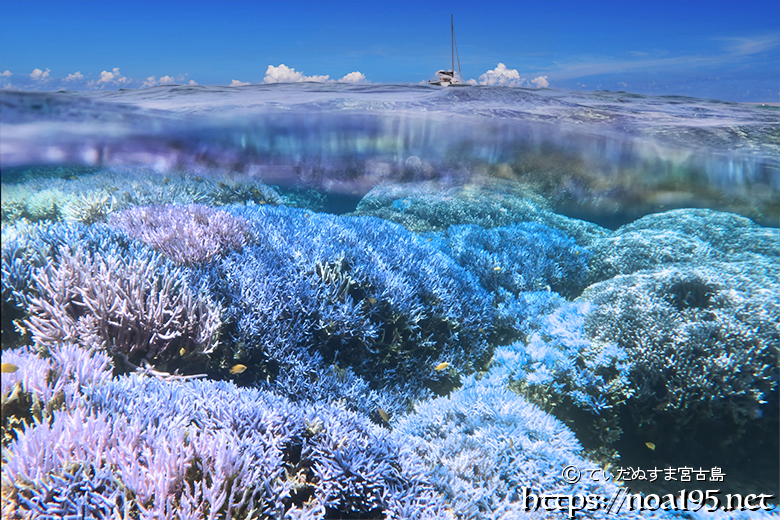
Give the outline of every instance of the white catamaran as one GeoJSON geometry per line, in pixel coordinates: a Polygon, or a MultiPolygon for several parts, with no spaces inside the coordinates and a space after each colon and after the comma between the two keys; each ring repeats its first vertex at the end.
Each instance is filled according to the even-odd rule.
{"type": "Polygon", "coordinates": [[[451,34],[452,56],[451,68],[449,71],[445,70],[440,70],[436,73],[437,79],[428,81],[432,85],[449,86],[468,86],[462,82],[462,76],[456,42],[454,34],[454,30],[453,15],[451,15],[451,34]],[[457,56],[458,68],[458,75],[456,76],[454,67],[456,59],[457,56]]]}

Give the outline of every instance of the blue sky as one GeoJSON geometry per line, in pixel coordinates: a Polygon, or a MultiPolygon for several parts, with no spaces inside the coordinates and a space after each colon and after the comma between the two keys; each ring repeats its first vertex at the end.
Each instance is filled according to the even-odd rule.
{"type": "Polygon", "coordinates": [[[737,101],[780,102],[780,0],[698,1],[573,1],[555,0],[490,2],[360,1],[337,2],[203,1],[0,1],[0,87],[41,90],[84,90],[138,88],[171,82],[222,85],[304,80],[359,82],[391,84],[426,82],[438,69],[450,67],[450,17],[453,13],[463,76],[474,83],[589,90],[604,89],[656,95],[681,95],[737,101]]]}

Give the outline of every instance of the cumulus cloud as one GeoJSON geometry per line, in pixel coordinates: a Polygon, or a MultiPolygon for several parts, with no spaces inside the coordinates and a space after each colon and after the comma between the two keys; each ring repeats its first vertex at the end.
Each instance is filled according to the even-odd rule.
{"type": "Polygon", "coordinates": [[[483,85],[519,87],[523,86],[526,82],[525,78],[521,78],[518,71],[515,69],[508,69],[503,63],[499,63],[495,69],[486,72],[479,77],[479,84],[483,85]]]}
{"type": "Polygon", "coordinates": [[[199,84],[193,80],[190,80],[188,84],[191,86],[195,86],[199,84]]]}
{"type": "Polygon", "coordinates": [[[13,74],[9,71],[11,70],[5,70],[4,72],[0,73],[0,77],[9,77],[13,74]]]}
{"type": "Polygon", "coordinates": [[[535,78],[530,81],[530,83],[536,86],[536,88],[545,88],[549,86],[548,77],[546,76],[540,76],[536,78],[535,78]]]}
{"type": "Polygon", "coordinates": [[[252,84],[249,82],[243,82],[233,79],[235,80],[232,80],[229,86],[234,87],[242,86],[246,86],[252,84]]]}
{"type": "Polygon", "coordinates": [[[84,79],[84,75],[79,71],[76,72],[68,75],[63,81],[67,82],[74,81],[79,81],[84,79]]]}
{"type": "Polygon", "coordinates": [[[142,87],[151,87],[159,85],[175,83],[174,77],[166,75],[157,80],[155,76],[150,76],[142,83],[142,87]]]}
{"type": "Polygon", "coordinates": [[[30,78],[36,81],[44,81],[48,78],[50,73],[50,69],[48,68],[44,71],[36,67],[30,75],[30,78]]]}
{"type": "Polygon", "coordinates": [[[130,81],[129,78],[122,76],[119,71],[119,68],[113,68],[111,72],[105,71],[105,70],[100,73],[100,78],[96,83],[112,83],[121,84],[130,81]]]}
{"type": "Polygon", "coordinates": [[[479,77],[479,81],[469,80],[468,83],[474,85],[504,86],[513,87],[524,87],[545,88],[549,87],[548,76],[540,76],[529,81],[525,78],[522,78],[516,69],[508,69],[504,63],[498,63],[497,67],[484,73],[479,77]]]}
{"type": "Polygon", "coordinates": [[[337,81],[343,83],[349,83],[358,84],[367,83],[366,76],[359,71],[355,71],[348,74],[337,81]]]}
{"type": "Polygon", "coordinates": [[[330,79],[328,75],[324,75],[306,76],[302,73],[294,70],[294,68],[290,68],[283,64],[281,64],[277,67],[270,65],[268,66],[263,83],[278,83],[301,82],[309,81],[316,82],[326,82],[330,79]]]}

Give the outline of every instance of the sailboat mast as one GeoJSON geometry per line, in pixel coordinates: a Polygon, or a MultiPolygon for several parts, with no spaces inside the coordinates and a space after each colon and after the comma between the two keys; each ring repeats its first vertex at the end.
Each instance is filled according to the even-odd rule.
{"type": "Polygon", "coordinates": [[[451,13],[451,44],[452,54],[451,69],[449,70],[453,71],[453,76],[454,74],[454,58],[455,48],[454,31],[454,27],[453,16],[451,13]]]}

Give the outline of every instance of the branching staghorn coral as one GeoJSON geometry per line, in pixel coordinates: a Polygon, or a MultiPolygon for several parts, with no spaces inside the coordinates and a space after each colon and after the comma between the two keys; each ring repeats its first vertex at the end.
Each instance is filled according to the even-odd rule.
{"type": "Polygon", "coordinates": [[[473,276],[421,238],[397,225],[373,218],[347,218],[282,207],[232,208],[251,223],[252,244],[194,272],[194,278],[207,280],[213,294],[225,302],[228,317],[234,325],[236,360],[249,367],[246,374],[262,381],[283,374],[288,381],[294,371],[301,387],[315,384],[323,370],[334,364],[369,381],[373,389],[403,384],[420,392],[427,388],[446,391],[456,385],[460,373],[482,368],[490,356],[489,338],[495,313],[490,296],[473,276]],[[434,370],[445,361],[453,370],[434,370]]]}
{"type": "Polygon", "coordinates": [[[484,287],[495,293],[500,287],[515,294],[526,291],[551,290],[568,297],[576,296],[581,291],[588,268],[588,251],[562,232],[537,223],[525,222],[517,224],[486,229],[476,225],[464,225],[450,226],[440,238],[442,250],[454,258],[457,263],[476,275],[484,287]]]}
{"type": "Polygon", "coordinates": [[[111,367],[110,358],[104,353],[72,343],[62,343],[51,347],[47,357],[43,358],[27,347],[3,351],[3,362],[15,366],[15,371],[2,374],[2,384],[0,392],[0,403],[2,403],[2,420],[3,442],[16,437],[17,431],[41,421],[50,421],[55,410],[71,407],[83,387],[107,381],[111,379],[111,367]]]}
{"type": "Polygon", "coordinates": [[[284,200],[276,191],[261,182],[233,177],[221,171],[186,172],[175,174],[161,174],[145,168],[133,168],[113,167],[101,170],[97,173],[75,176],[72,171],[66,178],[32,178],[20,184],[2,184],[1,210],[3,223],[22,219],[32,222],[47,220],[55,222],[64,220],[88,224],[103,221],[112,212],[135,206],[144,206],[162,204],[174,204],[185,205],[195,203],[219,206],[230,204],[279,204],[284,200]]]}
{"type": "Polygon", "coordinates": [[[126,259],[115,252],[91,253],[79,246],[74,250],[61,248],[58,261],[36,272],[33,276],[39,295],[30,299],[30,315],[26,323],[38,348],[45,349],[63,342],[81,341],[98,346],[115,357],[115,363],[124,358],[137,366],[143,359],[158,367],[183,359],[210,353],[215,347],[220,322],[220,307],[204,294],[198,293],[188,285],[181,270],[172,266],[158,253],[141,253],[126,259]]]}
{"type": "Polygon", "coordinates": [[[462,186],[449,186],[436,182],[407,183],[403,184],[382,184],[372,189],[358,204],[355,214],[373,216],[399,223],[416,232],[443,231],[452,225],[473,224],[486,228],[510,225],[523,222],[534,222],[562,231],[575,240],[579,245],[586,246],[592,241],[608,234],[608,230],[592,223],[567,217],[554,213],[546,200],[520,184],[497,179],[485,178],[481,182],[462,186]]]}
{"type": "Polygon", "coordinates": [[[759,226],[749,219],[733,214],[704,209],[681,209],[646,216],[621,227],[611,235],[599,238],[592,243],[593,260],[589,278],[591,283],[605,280],[621,274],[630,274],[645,269],[650,269],[669,264],[691,264],[740,260],[750,260],[750,257],[763,256],[780,260],[780,230],[759,226]]]}
{"type": "Polygon", "coordinates": [[[168,382],[134,376],[124,376],[109,382],[84,388],[81,401],[71,409],[56,412],[52,421],[29,427],[4,450],[2,476],[5,508],[18,514],[61,515],[76,514],[86,503],[97,515],[108,513],[144,518],[301,518],[316,519],[355,515],[394,518],[448,518],[442,499],[433,489],[427,469],[402,440],[360,416],[331,405],[297,405],[272,394],[214,381],[168,382]]]}
{"type": "MultiPolygon", "coordinates": [[[[524,487],[534,494],[602,494],[608,496],[615,493],[617,487],[611,482],[583,478],[578,483],[568,483],[561,475],[565,467],[593,468],[598,466],[583,457],[581,447],[571,430],[555,418],[506,388],[502,379],[488,375],[480,380],[468,377],[462,388],[446,396],[416,405],[415,411],[393,422],[394,433],[407,440],[433,471],[434,483],[451,504],[458,519],[511,520],[519,518],[550,519],[565,517],[567,511],[546,511],[542,508],[527,508],[520,496],[524,487]]],[[[576,517],[607,519],[613,516],[603,510],[580,511],[576,517]]],[[[635,514],[621,514],[620,518],[640,518],[635,514]]]]}
{"type": "Polygon", "coordinates": [[[635,394],[619,409],[622,433],[616,445],[622,457],[640,465],[650,458],[649,451],[640,442],[654,442],[653,456],[688,465],[707,464],[717,452],[720,465],[740,487],[733,491],[748,492],[746,482],[763,481],[772,489],[777,486],[777,455],[780,451],[777,439],[780,368],[780,273],[777,262],[761,255],[739,255],[742,261],[681,264],[644,270],[595,284],[586,289],[580,299],[595,305],[585,324],[586,335],[596,341],[613,341],[629,355],[629,382],[635,394]],[[765,455],[754,459],[748,468],[743,462],[758,450],[765,455]]]}
{"type": "Polygon", "coordinates": [[[109,220],[110,225],[147,244],[178,264],[188,264],[207,261],[228,250],[239,249],[245,244],[248,231],[247,223],[243,218],[199,204],[192,204],[184,206],[173,205],[136,207],[114,213],[109,220]]]}
{"type": "Polygon", "coordinates": [[[606,340],[594,341],[585,334],[584,323],[593,306],[583,302],[564,302],[548,314],[535,318],[538,322],[536,330],[532,330],[525,339],[496,348],[489,374],[505,382],[514,390],[570,426],[590,451],[591,455],[603,461],[615,460],[614,444],[620,437],[619,408],[635,393],[629,379],[630,361],[626,352],[615,344],[606,340]]]}

